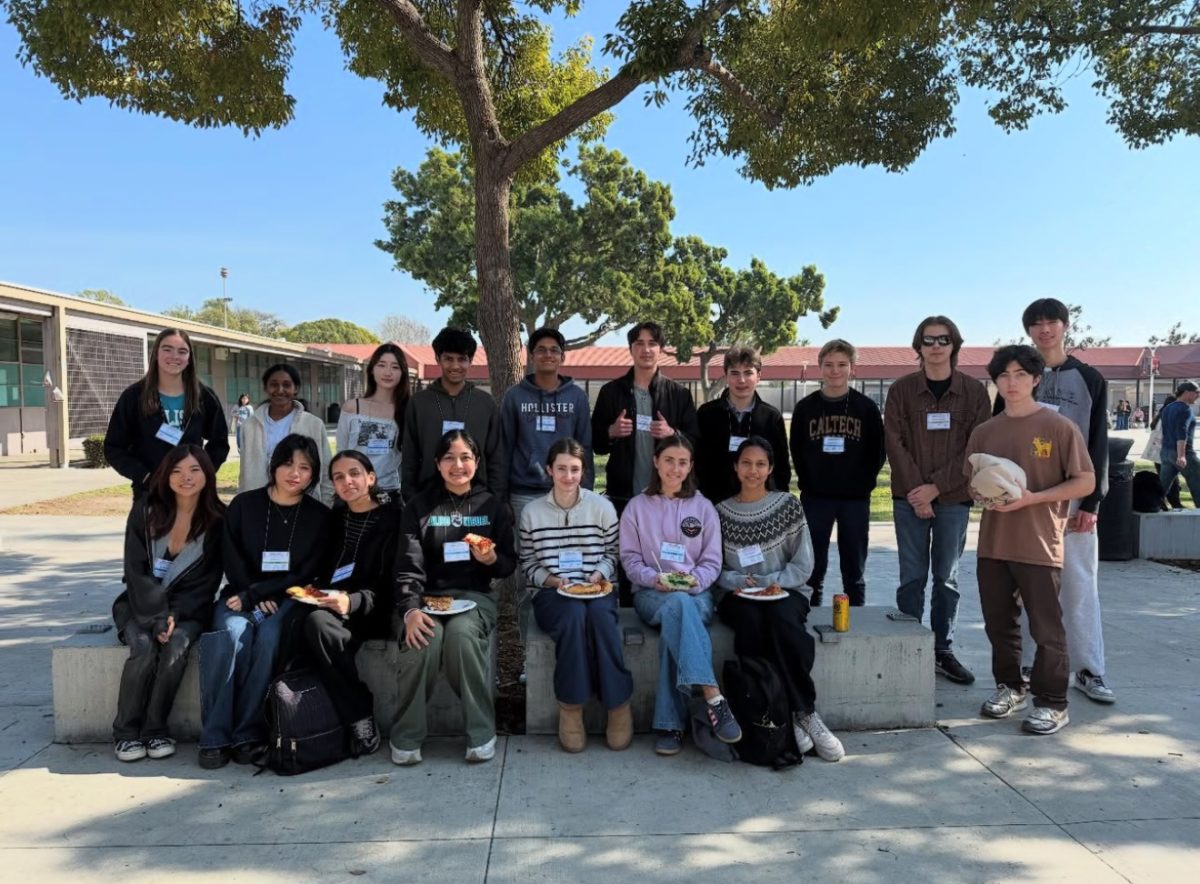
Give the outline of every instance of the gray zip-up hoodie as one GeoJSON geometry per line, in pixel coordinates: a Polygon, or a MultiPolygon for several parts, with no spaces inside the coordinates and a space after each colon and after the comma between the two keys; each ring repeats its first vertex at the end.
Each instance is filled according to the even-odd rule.
{"type": "Polygon", "coordinates": [[[564,438],[572,438],[581,443],[585,450],[585,474],[582,486],[591,490],[594,482],[590,405],[586,392],[569,377],[559,375],[559,387],[553,391],[545,391],[535,383],[533,374],[506,392],[501,409],[503,447],[509,459],[508,486],[510,493],[532,494],[548,492],[552,484],[544,469],[548,450],[555,441],[564,438]]]}

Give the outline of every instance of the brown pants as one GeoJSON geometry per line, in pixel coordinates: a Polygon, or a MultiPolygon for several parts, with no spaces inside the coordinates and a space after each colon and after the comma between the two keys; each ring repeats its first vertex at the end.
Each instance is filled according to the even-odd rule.
{"type": "Polygon", "coordinates": [[[1031,634],[1037,646],[1030,682],[1036,706],[1060,710],[1067,709],[1066,690],[1070,673],[1066,639],[1059,599],[1061,569],[979,557],[977,564],[977,578],[986,632],[992,647],[992,668],[996,683],[1014,687],[1021,686],[1021,652],[1020,605],[1024,606],[1028,616],[1031,634]]]}

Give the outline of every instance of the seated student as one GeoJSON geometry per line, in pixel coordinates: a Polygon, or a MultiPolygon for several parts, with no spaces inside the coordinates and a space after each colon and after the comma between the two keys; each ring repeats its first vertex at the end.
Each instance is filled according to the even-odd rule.
{"type": "Polygon", "coordinates": [[[208,769],[223,767],[231,758],[238,764],[250,763],[264,736],[262,713],[264,700],[274,672],[276,653],[287,611],[297,603],[286,597],[287,588],[307,585],[316,578],[328,532],[329,508],[306,493],[318,482],[319,457],[316,444],[307,436],[292,434],[281,439],[271,455],[268,487],[238,494],[226,513],[223,543],[223,563],[227,581],[217,603],[211,631],[201,636],[200,679],[202,710],[199,764],[208,769]]]}
{"type": "Polygon", "coordinates": [[[214,596],[222,575],[221,549],[222,523],[225,507],[217,497],[215,472],[208,456],[199,445],[184,443],[171,450],[149,478],[146,493],[135,504],[127,520],[124,560],[124,581],[127,587],[114,601],[112,612],[120,640],[131,649],[123,669],[113,732],[116,758],[129,763],[147,757],[159,759],[175,754],[175,742],[169,735],[167,720],[188,661],[189,650],[210,622],[214,596]]]}
{"type": "Polygon", "coordinates": [[[280,654],[281,661],[296,651],[319,674],[350,738],[350,756],[375,753],[381,741],[373,714],[373,697],[359,675],[354,658],[366,639],[389,637],[393,609],[392,587],[400,521],[400,510],[381,506],[377,490],[377,475],[368,456],[351,448],[335,455],[330,465],[330,477],[337,497],[347,506],[334,509],[324,547],[324,559],[316,587],[339,591],[318,601],[317,606],[298,604],[291,615],[298,622],[288,625],[289,648],[280,654]]]}
{"type": "Polygon", "coordinates": [[[687,701],[693,686],[699,686],[708,704],[708,715],[716,737],[729,744],[741,740],[741,730],[720,690],[712,667],[712,648],[707,628],[714,607],[709,589],[719,576],[721,561],[720,521],[711,503],[697,492],[693,469],[693,446],[686,436],[674,434],[657,441],[652,461],[653,470],[646,490],[628,502],[620,522],[621,562],[633,585],[633,604],[642,621],[661,628],[659,673],[652,727],[660,733],[654,748],[659,755],[675,755],[682,749],[683,729],[688,719],[687,701]]]}
{"type": "Polygon", "coordinates": [[[815,688],[811,676],[816,644],[805,626],[810,606],[802,592],[813,566],[813,553],[803,508],[796,496],[767,489],[774,466],[774,450],[763,437],[751,436],[739,446],[735,465],[740,491],[717,505],[721,526],[724,566],[714,592],[719,617],[734,630],[736,655],[763,658],[773,663],[782,680],[792,711],[796,741],[801,753],[814,748],[825,761],[837,762],[845,755],[843,747],[814,710],[815,688]],[[738,591],[763,590],[772,586],[783,589],[786,595],[780,601],[758,601],[739,596],[738,591]]]}
{"type": "Polygon", "coordinates": [[[447,431],[431,453],[441,481],[413,495],[403,510],[396,568],[396,604],[405,626],[401,636],[396,716],[390,732],[391,758],[397,765],[414,765],[421,761],[421,747],[427,734],[426,704],[440,670],[464,705],[468,762],[483,762],[494,758],[496,741],[493,681],[489,671],[489,640],[496,623],[497,606],[491,590],[491,581],[511,575],[515,569],[514,533],[508,505],[474,480],[481,452],[475,440],[463,429],[447,431]],[[435,618],[422,611],[425,595],[473,603],[469,609],[435,618]],[[484,541],[467,543],[472,534],[484,541]]]}
{"type": "Polygon", "coordinates": [[[569,438],[556,440],[548,449],[546,471],[554,483],[550,493],[525,504],[520,523],[521,562],[527,586],[536,590],[532,603],[537,624],[555,640],[556,659],[554,685],[560,709],[559,742],[567,752],[581,752],[586,744],[582,705],[595,694],[608,710],[607,743],[612,750],[623,750],[631,744],[633,734],[630,701],[633,689],[632,676],[624,663],[617,609],[617,592],[598,598],[567,598],[557,591],[568,584],[614,582],[619,554],[619,524],[614,506],[605,498],[580,486],[586,474],[587,453],[582,444],[569,438]]]}

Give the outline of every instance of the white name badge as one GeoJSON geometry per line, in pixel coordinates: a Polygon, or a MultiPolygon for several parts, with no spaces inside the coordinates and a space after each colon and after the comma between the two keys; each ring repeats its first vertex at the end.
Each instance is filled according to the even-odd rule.
{"type": "Polygon", "coordinates": [[[637,414],[636,417],[636,429],[641,432],[649,432],[651,428],[652,418],[650,415],[637,414]]]}
{"type": "Polygon", "coordinates": [[[373,438],[367,441],[366,449],[367,455],[383,455],[387,453],[390,447],[390,443],[389,439],[373,438]]]}
{"type": "Polygon", "coordinates": [[[158,430],[156,434],[156,438],[172,445],[177,445],[182,441],[183,431],[179,428],[170,426],[169,424],[163,423],[158,430]]]}
{"type": "Polygon", "coordinates": [[[660,553],[663,561],[675,563],[684,563],[686,560],[686,550],[683,544],[663,541],[660,548],[660,553]]]}
{"type": "Polygon", "coordinates": [[[950,413],[945,412],[941,413],[927,413],[927,430],[946,430],[950,429],[950,413]]]}
{"type": "Polygon", "coordinates": [[[443,420],[442,425],[442,435],[455,430],[465,430],[465,422],[448,420],[443,420]]]}
{"type": "Polygon", "coordinates": [[[331,582],[336,583],[346,579],[352,575],[355,565],[356,564],[352,562],[336,569],[333,574],[331,582]]]}
{"type": "Polygon", "coordinates": [[[553,415],[536,415],[536,430],[539,432],[556,432],[556,417],[553,415]]]}
{"type": "Polygon", "coordinates": [[[284,572],[289,570],[290,566],[290,551],[264,551],[262,554],[262,562],[261,569],[265,572],[284,572]]]}
{"type": "Polygon", "coordinates": [[[581,550],[561,550],[557,559],[560,570],[567,571],[581,571],[583,567],[583,556],[581,550]]]}
{"type": "Polygon", "coordinates": [[[171,560],[163,558],[155,558],[153,565],[153,573],[154,577],[161,580],[166,576],[172,563],[171,560]]]}
{"type": "Polygon", "coordinates": [[[746,441],[747,437],[737,436],[731,436],[728,451],[735,454],[741,444],[746,441]]]}
{"type": "Polygon", "coordinates": [[[738,549],[739,565],[744,568],[764,562],[764,556],[762,551],[760,545],[755,544],[744,547],[738,549]]]}
{"type": "Polygon", "coordinates": [[[1058,413],[1060,410],[1060,406],[1056,404],[1049,403],[1043,402],[1039,402],[1038,405],[1042,408],[1058,413]]]}
{"type": "Polygon", "coordinates": [[[823,453],[844,453],[845,449],[845,438],[840,436],[825,436],[823,439],[823,453]]]}
{"type": "Polygon", "coordinates": [[[469,545],[464,541],[456,542],[444,542],[443,547],[443,554],[444,562],[453,562],[468,561],[470,558],[469,545]]]}

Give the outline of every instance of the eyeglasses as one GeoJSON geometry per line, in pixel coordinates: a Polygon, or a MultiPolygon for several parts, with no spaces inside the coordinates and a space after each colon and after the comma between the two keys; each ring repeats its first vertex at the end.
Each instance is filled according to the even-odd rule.
{"type": "Polygon", "coordinates": [[[533,355],[541,357],[543,356],[556,357],[562,356],[563,350],[557,347],[538,347],[533,350],[533,355]]]}
{"type": "Polygon", "coordinates": [[[939,346],[950,346],[952,342],[951,335],[924,335],[921,339],[922,346],[934,346],[935,344],[939,346]]]}

